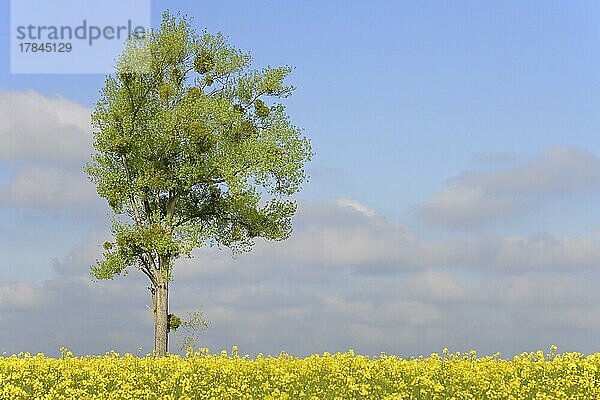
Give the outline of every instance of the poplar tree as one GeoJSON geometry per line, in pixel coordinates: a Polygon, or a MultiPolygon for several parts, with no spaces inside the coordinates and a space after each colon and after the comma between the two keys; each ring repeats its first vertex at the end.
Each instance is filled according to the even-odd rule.
{"type": "Polygon", "coordinates": [[[91,267],[91,275],[97,279],[111,279],[135,267],[148,278],[154,317],[154,351],[158,357],[168,354],[169,310],[169,288],[177,258],[189,256],[194,249],[205,246],[225,246],[236,252],[250,251],[257,237],[272,241],[285,240],[291,235],[296,203],[293,198],[307,179],[304,169],[312,154],[309,141],[290,120],[282,102],[295,88],[283,82],[293,69],[289,66],[252,68],[250,55],[231,46],[222,34],[196,33],[188,17],[177,17],[165,12],[159,29],[129,39],[116,63],[115,72],[107,77],[92,118],[94,130],[94,153],[85,170],[101,197],[106,199],[112,211],[112,239],[104,244],[104,256],[91,267]]]}

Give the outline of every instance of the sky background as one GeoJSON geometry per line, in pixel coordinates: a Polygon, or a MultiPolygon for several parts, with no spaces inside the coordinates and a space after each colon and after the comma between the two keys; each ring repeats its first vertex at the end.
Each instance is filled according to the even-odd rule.
{"type": "MultiPolygon", "coordinates": [[[[197,30],[222,31],[233,45],[251,52],[255,66],[292,64],[296,68],[289,80],[298,90],[285,102],[294,123],[304,128],[316,154],[308,169],[311,179],[300,195],[293,237],[281,244],[258,243],[252,253],[233,257],[228,250],[203,249],[177,265],[171,293],[171,310],[179,315],[200,308],[213,325],[202,335],[200,344],[216,351],[238,345],[241,353],[279,354],[283,350],[296,355],[353,350],[377,356],[381,351],[406,357],[449,349],[507,356],[557,345],[560,351],[597,352],[600,346],[600,169],[600,26],[600,3],[591,1],[413,2],[169,1],[169,10],[193,16],[197,30]]],[[[10,74],[9,1],[0,0],[0,86],[0,351],[57,353],[62,345],[79,354],[152,350],[152,318],[146,281],[135,272],[109,282],[92,282],[88,272],[109,234],[108,209],[80,170],[91,152],[89,116],[106,77],[92,74],[10,74]]],[[[167,2],[152,1],[152,24],[156,27],[167,2]]],[[[171,339],[171,351],[176,351],[177,338],[171,339]]]]}

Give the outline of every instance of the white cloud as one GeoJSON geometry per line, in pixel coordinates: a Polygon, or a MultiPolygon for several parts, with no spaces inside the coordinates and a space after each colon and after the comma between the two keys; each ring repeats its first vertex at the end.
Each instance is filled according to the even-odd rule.
{"type": "Polygon", "coordinates": [[[519,193],[536,195],[570,193],[577,190],[596,189],[600,188],[600,159],[595,155],[583,150],[564,147],[552,147],[530,162],[493,174],[486,178],[481,179],[480,184],[486,188],[488,192],[494,192],[512,194],[519,193]]]}
{"type": "Polygon", "coordinates": [[[7,185],[0,185],[0,205],[39,211],[52,210],[93,209],[98,210],[102,209],[102,203],[97,194],[94,187],[86,178],[82,172],[76,173],[61,169],[30,166],[17,171],[7,185]]]}
{"type": "Polygon", "coordinates": [[[446,302],[464,299],[468,292],[467,288],[461,285],[456,278],[446,272],[429,270],[425,272],[416,274],[407,280],[407,289],[412,291],[416,296],[425,298],[429,301],[442,301],[446,302]]]}
{"type": "Polygon", "coordinates": [[[59,95],[46,96],[32,90],[24,91],[0,91],[0,160],[9,161],[36,160],[36,162],[71,163],[80,163],[88,158],[91,152],[91,133],[90,110],[59,95]]]}
{"type": "Polygon", "coordinates": [[[395,274],[422,269],[451,267],[493,271],[502,270],[530,271],[535,270],[566,270],[592,268],[598,265],[600,258],[600,238],[594,236],[543,234],[502,236],[486,234],[474,234],[469,236],[439,240],[431,240],[418,235],[402,224],[377,215],[368,216],[351,208],[334,204],[301,204],[296,218],[297,228],[292,237],[284,243],[266,244],[260,241],[247,259],[251,260],[262,257],[294,264],[318,264],[321,268],[353,270],[365,274],[395,274]]]}
{"type": "Polygon", "coordinates": [[[490,251],[492,266],[511,269],[527,268],[546,269],[550,268],[566,270],[581,267],[594,267],[600,264],[600,243],[598,239],[580,236],[560,236],[543,234],[526,237],[515,235],[493,240],[494,244],[494,249],[490,251]]]}
{"type": "Polygon", "coordinates": [[[32,285],[20,282],[3,286],[0,286],[0,310],[24,310],[37,308],[43,305],[46,297],[44,292],[38,288],[32,285]]]}
{"type": "Polygon", "coordinates": [[[4,175],[0,187],[0,207],[25,209],[30,212],[52,212],[60,214],[70,214],[90,211],[98,215],[105,212],[106,207],[98,197],[94,187],[85,176],[82,170],[83,163],[90,158],[92,149],[92,132],[89,109],[58,95],[47,96],[31,90],[25,91],[0,91],[0,162],[11,167],[4,175]]]}
{"type": "Polygon", "coordinates": [[[432,224],[455,228],[460,228],[479,225],[485,222],[520,211],[524,206],[523,201],[511,196],[501,197],[490,196],[482,187],[471,187],[462,183],[456,182],[435,193],[430,200],[418,206],[418,212],[425,221],[432,224]]]}
{"type": "MultiPolygon", "coordinates": [[[[600,320],[594,316],[600,300],[596,279],[584,268],[593,267],[599,258],[600,245],[592,238],[542,235],[533,237],[486,237],[432,241],[421,238],[406,228],[377,214],[369,216],[350,207],[338,205],[334,202],[301,204],[293,237],[284,243],[258,244],[254,252],[234,257],[227,251],[206,249],[196,252],[196,258],[178,263],[170,297],[172,311],[183,316],[189,311],[201,308],[213,325],[201,337],[201,344],[215,350],[238,345],[242,352],[276,354],[283,350],[300,355],[326,351],[344,351],[350,348],[363,353],[427,354],[445,347],[462,351],[474,347],[483,353],[500,351],[506,354],[546,347],[555,342],[561,350],[587,351],[594,348],[593,338],[600,334],[600,320]],[[333,234],[329,249],[320,244],[326,233],[333,234]],[[587,339],[576,335],[582,327],[588,332],[587,339]],[[561,324],[561,316],[568,316],[569,325],[561,324]],[[360,246],[360,240],[377,247],[360,246]]],[[[89,267],[100,254],[104,234],[96,233],[70,255],[54,264],[59,276],[35,286],[24,284],[0,287],[0,319],[5,321],[0,332],[1,352],[36,351],[55,352],[62,345],[81,353],[102,353],[110,349],[135,352],[141,345],[148,352],[152,342],[152,317],[146,306],[150,302],[146,279],[134,269],[128,276],[105,282],[90,282],[89,267]],[[22,301],[19,307],[5,299],[22,301]]],[[[172,350],[176,349],[176,339],[172,337],[172,350]]]]}
{"type": "Polygon", "coordinates": [[[464,172],[453,179],[441,190],[433,194],[431,199],[416,206],[417,214],[425,221],[431,224],[451,228],[462,228],[477,227],[496,220],[513,217],[530,208],[547,198],[600,189],[600,158],[586,151],[563,147],[552,147],[532,161],[491,173],[479,171],[464,172]]]}
{"type": "Polygon", "coordinates": [[[333,203],[341,207],[347,207],[351,208],[356,211],[360,212],[370,217],[374,216],[377,213],[372,209],[355,200],[343,198],[341,199],[336,199],[333,203]]]}

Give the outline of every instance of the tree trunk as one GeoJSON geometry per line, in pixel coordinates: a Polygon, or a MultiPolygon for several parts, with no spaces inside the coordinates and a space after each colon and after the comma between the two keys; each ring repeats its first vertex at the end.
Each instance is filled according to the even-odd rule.
{"type": "Polygon", "coordinates": [[[156,357],[163,357],[167,354],[168,350],[168,285],[167,283],[161,283],[156,287],[153,295],[155,334],[154,351],[156,357]]]}

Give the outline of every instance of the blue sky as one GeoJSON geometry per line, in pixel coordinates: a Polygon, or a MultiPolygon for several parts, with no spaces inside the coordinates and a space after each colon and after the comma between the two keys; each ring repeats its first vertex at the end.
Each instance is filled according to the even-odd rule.
{"type": "MultiPolygon", "coordinates": [[[[301,269],[304,264],[333,297],[317,300],[329,307],[330,317],[348,324],[355,336],[342,337],[323,325],[323,341],[296,341],[293,327],[282,328],[281,340],[272,345],[291,346],[299,353],[354,346],[377,354],[380,348],[429,352],[453,345],[462,351],[477,345],[485,350],[515,352],[555,339],[568,350],[596,351],[600,322],[589,322],[598,305],[588,282],[594,282],[600,220],[600,136],[596,134],[600,123],[600,4],[591,1],[411,2],[169,1],[169,10],[193,16],[196,28],[227,34],[231,43],[252,53],[256,66],[290,64],[296,68],[289,81],[299,88],[286,104],[294,122],[305,129],[317,154],[310,166],[311,181],[297,198],[306,211],[298,215],[298,241],[276,251],[278,264],[301,269]],[[365,286],[376,292],[381,276],[374,272],[395,270],[394,287],[411,292],[393,307],[408,320],[397,319],[391,311],[388,320],[363,326],[346,314],[347,310],[370,310],[385,301],[384,292],[353,298],[365,286]],[[500,329],[482,315],[496,309],[506,336],[487,340],[484,333],[466,344],[463,331],[442,318],[448,306],[458,321],[471,321],[485,332],[500,329]],[[309,233],[331,241],[333,250],[324,249],[320,260],[299,258],[295,247],[312,246],[309,233]],[[406,325],[405,338],[418,337],[428,328],[451,330],[446,338],[432,336],[416,347],[385,332],[406,325]],[[579,321],[569,320],[573,330],[549,317],[538,321],[533,316],[551,306],[579,321]],[[355,237],[366,247],[353,264],[347,255],[352,253],[339,239],[355,237]],[[554,297],[540,285],[554,282],[574,288],[554,297]],[[425,287],[422,291],[405,289],[408,281],[425,287]],[[430,320],[415,322],[416,314],[432,316],[430,320]],[[536,340],[552,323],[556,330],[536,340]],[[435,292],[455,300],[441,303],[435,292]],[[522,337],[522,346],[506,337],[522,337]]],[[[86,272],[86,260],[95,258],[94,246],[107,231],[104,208],[73,180],[85,157],[70,159],[59,148],[55,155],[38,150],[13,156],[0,152],[0,187],[12,195],[0,197],[0,301],[18,290],[52,296],[52,282],[86,272]],[[48,165],[56,171],[56,182],[75,182],[61,192],[67,202],[52,204],[21,197],[38,192],[30,187],[48,165]],[[67,276],[56,265],[70,264],[67,276]]],[[[41,75],[11,74],[9,57],[0,57],[0,111],[18,128],[20,118],[45,118],[43,112],[27,116],[27,101],[63,98],[57,109],[78,119],[94,106],[105,76],[89,74],[41,75]]],[[[222,335],[236,326],[217,303],[209,306],[218,327],[206,339],[215,346],[228,346],[239,337],[222,335]]],[[[281,295],[292,305],[310,291],[310,276],[281,295]]],[[[244,303],[242,283],[219,281],[215,275],[215,285],[232,284],[232,296],[244,303]]],[[[165,2],[153,1],[151,22],[158,24],[165,2]]],[[[77,337],[76,346],[101,349],[112,344],[99,339],[92,345],[77,337]]],[[[268,321],[272,314],[266,301],[252,311],[268,321]]],[[[9,1],[1,1],[0,14],[8,34],[9,1]]],[[[9,34],[0,35],[0,53],[9,55],[9,34]]],[[[218,262],[204,253],[197,259],[230,265],[228,255],[218,262]]],[[[249,351],[268,345],[257,340],[244,342],[249,351]]],[[[277,278],[274,284],[249,293],[276,292],[277,278]]],[[[117,346],[137,348],[133,340],[122,339],[117,346]]],[[[35,132],[40,135],[61,139],[60,132],[35,132]]],[[[22,305],[25,312],[40,312],[32,303],[22,305]]],[[[312,315],[310,310],[289,306],[300,315],[312,315]]],[[[261,265],[250,254],[240,262],[261,265]]],[[[189,296],[179,302],[184,310],[192,302],[189,296]]],[[[268,261],[276,256],[264,249],[268,261]]],[[[45,341],[48,348],[61,341],[45,341]]],[[[21,350],[18,341],[9,350],[21,350]]]]}

